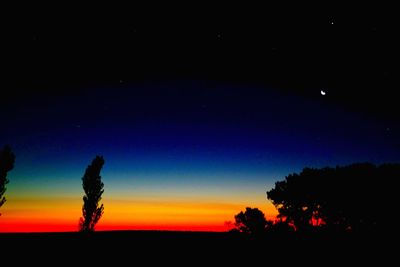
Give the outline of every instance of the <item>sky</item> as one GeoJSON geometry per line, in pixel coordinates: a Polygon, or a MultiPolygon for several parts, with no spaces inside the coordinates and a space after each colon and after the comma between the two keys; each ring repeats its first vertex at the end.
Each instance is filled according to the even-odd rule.
{"type": "Polygon", "coordinates": [[[16,155],[15,168],[8,174],[7,201],[1,208],[0,232],[77,231],[83,202],[82,175],[96,155],[104,156],[105,164],[101,173],[104,186],[103,202],[106,210],[97,226],[97,230],[143,229],[166,230],[224,231],[232,227],[234,215],[248,207],[258,207],[270,220],[278,213],[266,197],[266,192],[287,175],[307,167],[335,166],[368,161],[376,164],[400,161],[399,109],[393,89],[398,87],[396,72],[392,66],[397,43],[393,34],[393,16],[374,7],[373,13],[364,12],[344,14],[329,9],[309,15],[241,8],[233,12],[215,10],[206,15],[192,11],[175,16],[127,9],[72,16],[50,11],[42,16],[21,12],[6,19],[5,44],[8,52],[3,61],[6,67],[0,82],[0,116],[3,126],[0,136],[0,147],[8,143],[16,155]]]}
{"type": "Polygon", "coordinates": [[[399,161],[399,157],[387,126],[360,113],[349,112],[326,102],[329,93],[310,99],[268,88],[187,81],[135,85],[120,85],[112,90],[105,88],[83,90],[78,94],[63,96],[50,95],[14,104],[15,109],[3,112],[3,121],[13,114],[0,138],[11,145],[16,155],[15,169],[10,172],[6,195],[7,201],[3,207],[0,223],[2,231],[76,231],[81,212],[83,191],[81,181],[85,168],[97,154],[105,157],[105,165],[101,174],[105,187],[103,198],[105,213],[98,225],[97,230],[124,229],[205,230],[221,231],[229,229],[233,216],[248,206],[260,208],[270,220],[276,215],[276,211],[266,197],[266,193],[278,180],[305,167],[320,167],[342,165],[366,161],[376,163],[399,161]]]}

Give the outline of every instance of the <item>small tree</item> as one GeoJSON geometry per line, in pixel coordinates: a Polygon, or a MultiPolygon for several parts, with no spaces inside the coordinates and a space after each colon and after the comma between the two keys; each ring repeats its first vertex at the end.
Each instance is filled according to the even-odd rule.
{"type": "Polygon", "coordinates": [[[83,215],[80,219],[79,230],[83,232],[91,232],[95,230],[95,226],[101,217],[103,213],[104,209],[103,204],[99,207],[99,202],[104,191],[103,189],[104,185],[101,179],[100,172],[104,164],[104,160],[102,156],[97,156],[92,162],[92,164],[87,167],[84,175],[82,178],[82,183],[85,194],[83,198],[84,203],[82,209],[83,215]]]}
{"type": "Polygon", "coordinates": [[[262,234],[265,232],[267,224],[268,223],[263,212],[257,208],[253,208],[247,207],[245,212],[241,211],[239,214],[235,215],[235,223],[236,229],[243,233],[257,235],[262,234]]]}
{"type": "Polygon", "coordinates": [[[14,166],[15,156],[8,145],[7,145],[1,150],[0,151],[0,207],[6,202],[6,198],[3,196],[6,190],[6,185],[10,182],[7,178],[7,173],[11,170],[12,170],[14,166]]]}

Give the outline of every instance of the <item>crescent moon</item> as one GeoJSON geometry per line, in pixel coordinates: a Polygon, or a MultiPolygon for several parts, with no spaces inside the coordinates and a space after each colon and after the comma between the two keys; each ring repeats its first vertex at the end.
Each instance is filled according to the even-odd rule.
{"type": "Polygon", "coordinates": [[[322,90],[321,91],[321,95],[324,95],[322,96],[326,95],[326,92],[322,90]]]}

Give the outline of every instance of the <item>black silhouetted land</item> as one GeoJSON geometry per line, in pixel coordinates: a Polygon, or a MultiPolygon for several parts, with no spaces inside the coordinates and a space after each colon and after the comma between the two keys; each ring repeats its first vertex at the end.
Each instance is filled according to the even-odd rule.
{"type": "Polygon", "coordinates": [[[79,230],[83,232],[91,232],[95,230],[95,226],[103,214],[104,210],[103,203],[99,207],[99,202],[104,191],[104,185],[101,179],[100,172],[104,164],[104,160],[102,156],[96,156],[92,163],[88,166],[82,179],[82,183],[85,194],[83,198],[84,203],[82,208],[83,218],[80,218],[79,226],[79,230]]]}
{"type": "Polygon", "coordinates": [[[10,182],[7,178],[7,173],[11,170],[12,170],[14,166],[15,156],[11,150],[10,146],[6,145],[3,149],[0,150],[0,208],[6,201],[6,197],[5,199],[4,194],[6,190],[6,185],[10,182]]]}
{"type": "Polygon", "coordinates": [[[389,261],[394,249],[386,242],[384,237],[365,235],[334,235],[330,236],[316,235],[303,235],[296,233],[292,235],[267,235],[262,238],[230,232],[217,233],[205,232],[136,231],[126,231],[104,232],[98,231],[88,235],[77,232],[73,233],[11,234],[0,234],[0,244],[7,244],[2,251],[3,255],[11,255],[16,252],[20,256],[12,258],[13,266],[19,266],[18,263],[61,263],[78,265],[80,264],[93,266],[105,264],[115,266],[151,266],[156,264],[166,266],[228,266],[262,264],[267,266],[274,263],[280,266],[307,264],[337,264],[341,266],[346,263],[361,263],[378,261],[382,264],[389,261]]]}

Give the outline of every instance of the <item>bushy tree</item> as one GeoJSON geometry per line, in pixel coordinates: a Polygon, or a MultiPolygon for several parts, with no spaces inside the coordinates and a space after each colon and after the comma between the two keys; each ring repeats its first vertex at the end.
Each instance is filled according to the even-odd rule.
{"type": "Polygon", "coordinates": [[[247,207],[245,212],[241,211],[239,214],[235,215],[235,225],[236,229],[243,233],[257,235],[263,234],[265,232],[267,224],[267,221],[263,212],[257,208],[253,208],[247,207]]]}
{"type": "Polygon", "coordinates": [[[104,211],[104,207],[102,203],[99,207],[99,205],[104,189],[103,190],[104,185],[101,179],[100,172],[104,164],[104,160],[102,156],[97,156],[92,162],[86,169],[84,176],[82,178],[82,183],[85,194],[83,198],[84,203],[82,208],[83,216],[80,220],[79,227],[80,231],[85,232],[91,232],[95,230],[95,226],[101,217],[104,211]]]}
{"type": "Polygon", "coordinates": [[[287,176],[285,180],[276,182],[274,188],[267,192],[267,196],[278,209],[279,217],[300,231],[310,229],[314,226],[320,226],[326,229],[338,231],[352,230],[359,231],[375,229],[382,229],[393,221],[390,216],[396,208],[396,195],[394,183],[400,176],[400,164],[388,164],[377,166],[367,163],[360,163],[342,167],[316,169],[306,168],[299,174],[294,173],[287,176]]]}
{"type": "Polygon", "coordinates": [[[11,150],[10,146],[6,145],[3,149],[0,150],[0,208],[6,201],[6,197],[5,199],[4,194],[6,190],[6,185],[10,182],[7,178],[7,173],[11,170],[12,170],[14,166],[15,156],[13,152],[11,150]]]}

